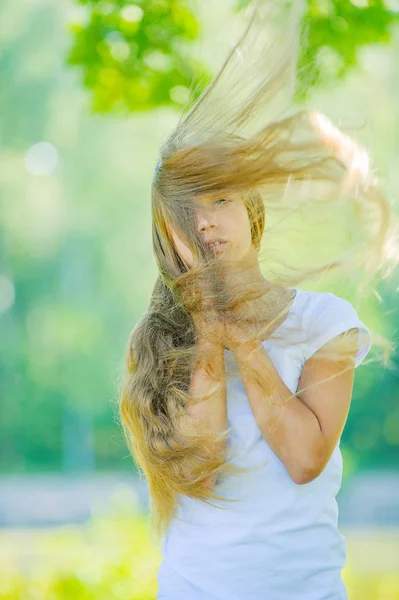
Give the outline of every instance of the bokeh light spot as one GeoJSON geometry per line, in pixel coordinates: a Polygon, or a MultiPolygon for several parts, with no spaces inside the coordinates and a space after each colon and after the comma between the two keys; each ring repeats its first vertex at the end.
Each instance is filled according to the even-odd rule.
{"type": "Polygon", "coordinates": [[[11,280],[7,277],[3,275],[0,275],[0,313],[7,311],[13,304],[15,299],[15,289],[13,284],[11,280]]]}
{"type": "Polygon", "coordinates": [[[121,16],[123,20],[130,22],[139,22],[142,18],[144,14],[144,12],[139,6],[135,5],[128,5],[130,6],[125,6],[121,11],[121,16]]]}
{"type": "Polygon", "coordinates": [[[49,175],[54,171],[58,163],[59,158],[57,150],[51,143],[45,142],[39,142],[29,148],[25,154],[25,168],[31,173],[35,175],[49,175]]]}

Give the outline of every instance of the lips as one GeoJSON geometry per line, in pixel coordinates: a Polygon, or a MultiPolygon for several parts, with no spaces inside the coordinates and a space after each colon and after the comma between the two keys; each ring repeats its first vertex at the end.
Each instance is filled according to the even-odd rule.
{"type": "Polygon", "coordinates": [[[227,242],[223,240],[218,240],[214,239],[216,240],[206,242],[206,245],[209,250],[213,252],[218,252],[223,250],[226,246],[227,242]]]}
{"type": "Polygon", "coordinates": [[[225,243],[225,240],[224,240],[220,238],[213,238],[215,239],[211,239],[204,242],[206,246],[207,245],[208,246],[213,243],[217,242],[221,243],[225,243]]]}

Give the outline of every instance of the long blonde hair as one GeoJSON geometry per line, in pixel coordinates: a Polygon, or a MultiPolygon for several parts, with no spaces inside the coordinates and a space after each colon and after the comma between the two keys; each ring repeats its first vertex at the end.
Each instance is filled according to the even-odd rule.
{"type": "MultiPolygon", "coordinates": [[[[367,153],[360,145],[337,129],[323,114],[308,110],[293,110],[298,50],[301,38],[302,2],[288,4],[259,0],[255,5],[247,26],[217,74],[197,101],[184,111],[175,129],[162,146],[152,185],[153,248],[159,271],[148,309],[131,333],[127,350],[125,377],[120,395],[120,418],[131,453],[147,479],[150,493],[150,521],[158,536],[164,533],[175,513],[179,493],[205,502],[220,497],[206,485],[210,476],[243,471],[216,451],[215,441],[228,438],[229,429],[218,436],[192,423],[185,410],[191,401],[189,386],[197,355],[197,339],[192,316],[197,312],[216,309],[238,320],[242,318],[258,340],[265,340],[287,314],[293,302],[293,286],[332,271],[349,277],[363,293],[375,275],[388,277],[398,259],[395,241],[397,229],[389,203],[380,190],[370,167],[367,153]],[[261,289],[245,276],[247,263],[234,264],[209,257],[195,228],[195,207],[203,194],[221,195],[238,194],[247,208],[253,244],[269,285],[261,289]],[[288,231],[296,245],[295,235],[302,235],[302,246],[306,246],[312,232],[321,230],[313,224],[306,233],[306,210],[312,216],[321,213],[325,231],[331,218],[340,213],[343,230],[346,222],[350,222],[346,251],[330,250],[331,255],[317,264],[294,264],[284,257],[283,244],[274,248],[272,242],[278,238],[278,228],[292,217],[297,218],[297,227],[288,231]],[[171,225],[180,233],[200,260],[195,268],[187,269],[177,251],[171,235],[171,225]]],[[[342,361],[343,369],[350,368],[343,358],[353,356],[355,340],[349,335],[339,339],[339,347],[328,345],[323,349],[328,356],[342,361]]],[[[266,372],[258,381],[267,398],[273,399],[273,376],[266,372]]],[[[385,365],[394,347],[389,340],[375,335],[373,344],[383,346],[385,365]]]]}

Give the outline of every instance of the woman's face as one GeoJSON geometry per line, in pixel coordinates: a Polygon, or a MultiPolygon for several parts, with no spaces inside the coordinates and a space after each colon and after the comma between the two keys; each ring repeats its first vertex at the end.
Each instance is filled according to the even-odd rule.
{"type": "MultiPolygon", "coordinates": [[[[196,209],[196,223],[197,231],[205,244],[213,240],[221,240],[225,243],[218,248],[209,249],[220,257],[224,256],[230,260],[240,260],[249,252],[255,252],[251,237],[251,229],[247,211],[243,201],[237,194],[228,196],[206,196],[201,198],[196,209]]],[[[188,268],[193,266],[195,262],[192,252],[172,227],[172,236],[178,253],[188,268]]]]}

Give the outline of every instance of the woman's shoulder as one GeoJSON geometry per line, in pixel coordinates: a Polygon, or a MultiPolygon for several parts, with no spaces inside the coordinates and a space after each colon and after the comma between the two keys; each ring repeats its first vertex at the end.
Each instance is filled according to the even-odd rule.
{"type": "Polygon", "coordinates": [[[300,294],[297,300],[296,305],[307,340],[308,348],[307,359],[329,340],[350,329],[359,329],[359,349],[356,363],[357,367],[368,353],[372,344],[370,331],[363,321],[359,318],[358,312],[350,301],[332,292],[320,292],[299,290],[300,294]]]}
{"type": "Polygon", "coordinates": [[[307,330],[313,326],[321,319],[329,318],[331,320],[338,319],[342,321],[343,319],[354,320],[358,319],[357,312],[352,303],[348,300],[332,292],[326,291],[317,292],[317,291],[302,290],[298,288],[293,288],[297,290],[295,305],[296,312],[300,314],[303,320],[303,325],[307,330]]]}

